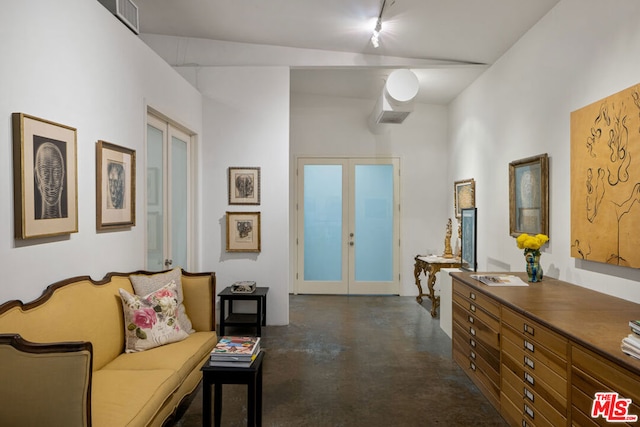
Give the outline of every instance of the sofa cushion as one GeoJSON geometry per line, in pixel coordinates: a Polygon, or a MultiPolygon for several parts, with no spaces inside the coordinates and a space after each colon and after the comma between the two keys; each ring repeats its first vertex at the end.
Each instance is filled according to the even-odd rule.
{"type": "Polygon", "coordinates": [[[103,368],[106,370],[146,370],[167,369],[176,370],[181,381],[188,376],[191,371],[195,369],[199,369],[203,358],[209,354],[217,341],[217,337],[215,332],[196,332],[183,341],[173,343],[157,348],[142,352],[122,354],[103,368]]]}
{"type": "Polygon", "coordinates": [[[194,332],[191,321],[187,315],[184,305],[184,295],[181,281],[182,273],[180,268],[175,268],[167,272],[150,275],[130,275],[130,280],[137,295],[147,295],[163,287],[172,281],[176,282],[178,298],[178,320],[183,330],[190,334],[194,332]]]}
{"type": "Polygon", "coordinates": [[[146,426],[149,420],[153,419],[155,415],[178,388],[180,384],[179,376],[173,370],[103,370],[94,372],[91,392],[92,422],[92,427],[135,426],[146,426]]]}
{"type": "Polygon", "coordinates": [[[173,281],[167,285],[145,296],[133,295],[123,289],[119,290],[123,306],[126,332],[125,347],[126,352],[143,351],[187,338],[188,334],[182,329],[176,318],[178,305],[177,300],[176,285],[173,281]]]}

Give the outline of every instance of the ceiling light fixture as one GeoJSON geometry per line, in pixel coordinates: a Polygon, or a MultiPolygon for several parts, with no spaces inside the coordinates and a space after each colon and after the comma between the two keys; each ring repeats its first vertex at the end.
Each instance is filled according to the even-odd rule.
{"type": "Polygon", "coordinates": [[[382,30],[382,22],[381,20],[384,9],[385,8],[386,0],[383,0],[379,15],[376,21],[376,24],[371,37],[371,42],[374,48],[378,48],[379,46],[379,37],[382,30]]]}

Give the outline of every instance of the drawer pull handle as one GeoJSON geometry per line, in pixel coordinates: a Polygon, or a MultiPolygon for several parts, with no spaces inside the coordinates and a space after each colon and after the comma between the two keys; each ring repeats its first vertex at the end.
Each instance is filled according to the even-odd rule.
{"type": "Polygon", "coordinates": [[[535,348],[534,344],[526,340],[524,340],[524,348],[528,350],[533,353],[535,348]]]}
{"type": "Polygon", "coordinates": [[[527,421],[523,419],[522,422],[522,427],[527,427],[530,425],[526,422],[527,421]]]}
{"type": "Polygon", "coordinates": [[[470,345],[475,348],[476,346],[476,341],[474,339],[470,339],[470,345]]]}
{"type": "Polygon", "coordinates": [[[525,387],[524,388],[524,396],[532,402],[534,402],[535,397],[534,396],[532,392],[525,387]]]}
{"type": "Polygon", "coordinates": [[[533,409],[531,409],[525,402],[524,407],[524,411],[530,418],[534,419],[535,415],[533,409]]]}
{"type": "Polygon", "coordinates": [[[470,315],[468,319],[469,321],[469,322],[473,324],[474,322],[474,318],[471,316],[470,315]]]}
{"type": "Polygon", "coordinates": [[[470,304],[470,310],[473,312],[477,311],[476,310],[476,306],[474,304],[470,304]]]}
{"type": "Polygon", "coordinates": [[[471,292],[470,293],[470,299],[475,300],[476,298],[476,297],[475,293],[471,292]]]}
{"type": "Polygon", "coordinates": [[[470,357],[475,360],[476,358],[476,354],[472,349],[470,352],[470,357]]]}
{"type": "Polygon", "coordinates": [[[529,373],[525,372],[524,375],[524,380],[531,384],[531,385],[535,385],[535,380],[529,373]]]}
{"type": "Polygon", "coordinates": [[[470,363],[470,369],[474,371],[476,371],[476,367],[475,363],[471,362],[470,363]]]}
{"type": "Polygon", "coordinates": [[[524,361],[525,365],[529,366],[531,369],[535,369],[535,362],[527,356],[525,354],[524,359],[524,361]]]}
{"type": "Polygon", "coordinates": [[[524,324],[523,327],[524,332],[529,334],[533,336],[534,336],[534,332],[535,332],[534,328],[526,324],[524,324]]]}
{"type": "Polygon", "coordinates": [[[474,336],[476,335],[476,330],[472,327],[470,327],[469,330],[471,335],[474,336]]]}

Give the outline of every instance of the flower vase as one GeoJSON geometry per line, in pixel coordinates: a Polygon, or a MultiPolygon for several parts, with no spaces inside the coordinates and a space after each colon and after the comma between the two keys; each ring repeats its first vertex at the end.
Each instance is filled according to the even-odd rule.
{"type": "Polygon", "coordinates": [[[543,271],[540,265],[540,252],[533,250],[525,250],[525,259],[527,263],[526,269],[528,277],[528,282],[540,282],[543,277],[543,271]]]}

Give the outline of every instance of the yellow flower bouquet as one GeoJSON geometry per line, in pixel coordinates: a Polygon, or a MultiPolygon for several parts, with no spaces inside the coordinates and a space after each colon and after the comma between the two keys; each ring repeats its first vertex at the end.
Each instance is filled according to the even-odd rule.
{"type": "Polygon", "coordinates": [[[524,249],[525,253],[528,252],[534,252],[535,255],[541,255],[539,250],[545,243],[549,241],[549,236],[542,234],[538,234],[534,236],[524,233],[517,237],[516,241],[519,249],[524,249]]]}

